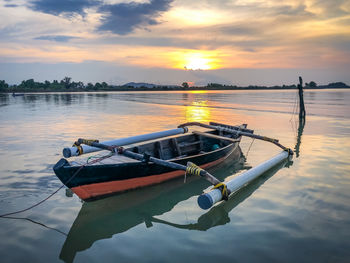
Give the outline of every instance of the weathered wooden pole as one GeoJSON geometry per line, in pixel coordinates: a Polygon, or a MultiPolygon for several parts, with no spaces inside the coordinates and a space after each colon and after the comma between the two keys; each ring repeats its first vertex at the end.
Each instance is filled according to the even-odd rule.
{"type": "Polygon", "coordinates": [[[299,125],[298,129],[297,142],[295,146],[296,157],[298,158],[299,156],[300,151],[301,139],[305,124],[306,121],[305,118],[306,115],[304,102],[303,95],[303,81],[301,77],[299,75],[299,84],[298,84],[300,108],[299,115],[299,125]]]}
{"type": "Polygon", "coordinates": [[[305,109],[304,101],[303,96],[303,82],[302,77],[299,76],[299,85],[298,83],[299,97],[300,106],[299,117],[301,119],[305,119],[306,114],[305,109]]]}

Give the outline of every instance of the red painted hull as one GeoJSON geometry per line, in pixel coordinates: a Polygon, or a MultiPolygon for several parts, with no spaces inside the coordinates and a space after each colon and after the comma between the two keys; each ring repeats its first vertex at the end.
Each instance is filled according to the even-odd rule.
{"type": "MultiPolygon", "coordinates": [[[[161,183],[178,177],[184,176],[184,171],[179,170],[171,172],[150,176],[130,179],[115,181],[97,183],[79,186],[71,188],[74,193],[82,199],[85,200],[96,198],[102,196],[118,193],[134,189],[148,186],[161,183]]],[[[200,166],[205,169],[216,165],[228,157],[226,156],[215,161],[202,165],[200,166]]]]}

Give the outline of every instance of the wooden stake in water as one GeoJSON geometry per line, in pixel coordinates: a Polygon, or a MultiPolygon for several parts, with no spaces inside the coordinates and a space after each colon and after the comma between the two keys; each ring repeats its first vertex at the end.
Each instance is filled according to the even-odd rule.
{"type": "Polygon", "coordinates": [[[298,86],[299,92],[299,99],[300,105],[299,118],[300,118],[304,119],[306,115],[304,102],[303,95],[303,81],[301,77],[299,77],[299,82],[298,86]]]}

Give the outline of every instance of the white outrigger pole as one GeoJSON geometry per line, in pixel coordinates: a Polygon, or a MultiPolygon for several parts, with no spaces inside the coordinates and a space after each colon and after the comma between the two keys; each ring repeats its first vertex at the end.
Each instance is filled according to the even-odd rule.
{"type": "Polygon", "coordinates": [[[237,191],[278,164],[288,159],[290,160],[292,159],[293,151],[290,149],[280,144],[278,140],[267,137],[254,134],[252,130],[245,129],[246,131],[232,129],[234,127],[223,124],[215,123],[211,122],[209,125],[201,123],[195,122],[181,124],[179,127],[194,126],[200,126],[205,128],[214,129],[234,134],[238,136],[245,136],[269,142],[274,144],[284,150],[281,153],[251,169],[247,171],[233,179],[227,182],[220,183],[220,188],[216,186],[209,192],[203,194],[198,197],[197,201],[199,206],[203,209],[208,209],[218,202],[222,200],[227,200],[229,195],[237,191]],[[224,193],[223,188],[225,191],[224,193]]]}
{"type": "MultiPolygon", "coordinates": [[[[272,158],[245,172],[231,180],[225,183],[227,188],[231,194],[237,191],[261,175],[269,170],[273,167],[291,157],[289,151],[283,151],[272,158]]],[[[200,195],[197,200],[199,206],[203,209],[208,209],[218,202],[223,199],[222,191],[218,189],[212,189],[210,192],[200,195]]]]}
{"type": "MultiPolygon", "coordinates": [[[[151,133],[131,137],[123,138],[118,139],[109,141],[101,142],[102,144],[110,146],[115,145],[122,146],[155,139],[181,134],[188,132],[188,127],[178,128],[174,129],[151,133]]],[[[71,147],[63,149],[63,154],[66,159],[72,156],[76,156],[97,151],[101,151],[101,148],[94,147],[86,145],[81,145],[76,143],[71,147]]],[[[97,139],[92,141],[94,141],[98,143],[97,139]]]]}

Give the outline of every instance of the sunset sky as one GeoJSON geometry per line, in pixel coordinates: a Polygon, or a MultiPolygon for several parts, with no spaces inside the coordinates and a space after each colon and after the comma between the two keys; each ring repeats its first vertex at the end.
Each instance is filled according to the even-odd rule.
{"type": "Polygon", "coordinates": [[[26,79],[33,78],[38,81],[61,79],[67,75],[76,81],[90,82],[105,81],[110,84],[123,84],[129,81],[179,85],[185,81],[192,82],[196,85],[204,85],[212,82],[225,84],[244,85],[268,85],[297,84],[299,74],[308,82],[312,80],[319,84],[342,81],[350,85],[350,0],[246,0],[218,1],[152,0],[135,1],[119,0],[0,0],[0,78],[11,84],[17,84],[26,79]]]}

